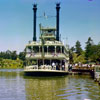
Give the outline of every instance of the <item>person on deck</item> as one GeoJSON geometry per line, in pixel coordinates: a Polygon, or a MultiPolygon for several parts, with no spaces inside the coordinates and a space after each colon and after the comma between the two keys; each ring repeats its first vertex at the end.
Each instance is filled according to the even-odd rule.
{"type": "Polygon", "coordinates": [[[63,64],[62,66],[62,70],[65,70],[65,66],[63,64]]]}
{"type": "Polygon", "coordinates": [[[52,70],[54,68],[55,64],[53,61],[52,66],[52,70]]]}

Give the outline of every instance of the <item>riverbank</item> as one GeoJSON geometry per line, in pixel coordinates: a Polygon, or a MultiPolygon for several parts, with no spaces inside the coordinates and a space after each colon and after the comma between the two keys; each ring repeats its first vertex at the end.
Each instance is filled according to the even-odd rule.
{"type": "Polygon", "coordinates": [[[23,68],[23,61],[18,59],[16,60],[7,59],[3,59],[1,60],[0,61],[0,70],[1,68],[6,69],[12,69],[23,68]]]}

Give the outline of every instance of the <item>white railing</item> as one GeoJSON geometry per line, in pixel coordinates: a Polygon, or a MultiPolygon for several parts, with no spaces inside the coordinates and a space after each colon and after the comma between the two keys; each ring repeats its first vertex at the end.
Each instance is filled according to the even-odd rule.
{"type": "Polygon", "coordinates": [[[56,69],[56,66],[53,66],[53,67],[50,65],[42,65],[38,67],[38,65],[31,65],[24,68],[27,70],[50,70],[48,71],[52,70],[57,71],[55,70],[60,71],[65,71],[65,69],[61,67],[60,69],[56,69]]]}
{"type": "MultiPolygon", "coordinates": [[[[47,58],[67,58],[69,56],[64,54],[65,53],[51,53],[47,52],[49,53],[44,53],[44,57],[47,58]]],[[[26,58],[41,58],[42,60],[42,53],[33,53],[29,52],[26,54],[26,58]]]]}

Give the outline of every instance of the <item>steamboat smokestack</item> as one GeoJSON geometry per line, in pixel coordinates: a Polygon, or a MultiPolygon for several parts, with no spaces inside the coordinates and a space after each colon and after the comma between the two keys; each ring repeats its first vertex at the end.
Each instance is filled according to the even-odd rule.
{"type": "Polygon", "coordinates": [[[56,6],[56,40],[59,41],[59,15],[60,7],[60,3],[57,3],[56,6]]]}
{"type": "Polygon", "coordinates": [[[36,16],[37,8],[37,4],[34,4],[33,7],[33,15],[34,17],[33,22],[34,20],[33,25],[33,41],[36,41],[36,16]]]}

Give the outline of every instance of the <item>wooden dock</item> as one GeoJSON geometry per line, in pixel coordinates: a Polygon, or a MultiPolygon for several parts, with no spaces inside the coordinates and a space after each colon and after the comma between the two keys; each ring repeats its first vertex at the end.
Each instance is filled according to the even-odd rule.
{"type": "Polygon", "coordinates": [[[91,78],[94,78],[94,69],[90,69],[82,68],[73,68],[72,71],[69,72],[69,75],[85,75],[89,74],[93,77],[91,78]]]}

